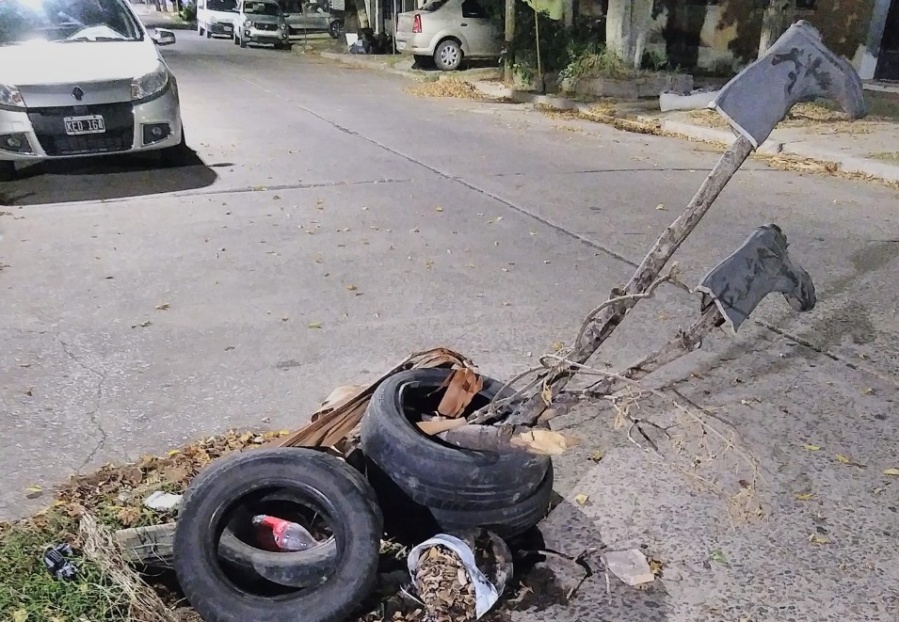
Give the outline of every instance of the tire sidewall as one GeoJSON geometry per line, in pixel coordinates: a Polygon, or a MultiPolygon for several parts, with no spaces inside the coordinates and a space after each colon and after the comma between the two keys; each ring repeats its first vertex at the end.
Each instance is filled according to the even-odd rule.
{"type": "Polygon", "coordinates": [[[196,477],[185,495],[176,525],[174,545],[176,574],[187,597],[206,622],[293,622],[300,611],[306,617],[324,622],[338,622],[347,616],[361,599],[369,595],[375,581],[381,533],[383,526],[381,515],[372,511],[371,502],[359,490],[365,482],[357,471],[337,458],[311,450],[293,449],[258,449],[220,459],[220,463],[196,477]],[[252,491],[271,487],[290,487],[307,492],[328,510],[337,546],[337,557],[333,574],[316,589],[301,591],[297,596],[284,600],[266,598],[242,592],[227,579],[217,560],[217,536],[213,531],[231,504],[252,491]]]}
{"type": "MultiPolygon", "coordinates": [[[[448,369],[419,369],[396,374],[384,381],[375,391],[362,422],[361,433],[363,448],[367,456],[385,472],[414,502],[430,507],[461,510],[498,508],[521,501],[531,495],[543,481],[551,462],[549,457],[520,452],[498,453],[468,450],[432,440],[417,429],[402,412],[399,391],[403,386],[418,383],[423,387],[437,389],[451,373],[448,369]]],[[[483,397],[491,398],[502,389],[502,383],[490,378],[484,378],[483,397]]]]}

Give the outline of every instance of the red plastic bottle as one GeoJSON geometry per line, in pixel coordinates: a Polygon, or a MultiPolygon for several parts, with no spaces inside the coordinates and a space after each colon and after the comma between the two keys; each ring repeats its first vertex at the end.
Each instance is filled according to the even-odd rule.
{"type": "Polygon", "coordinates": [[[300,551],[316,546],[318,543],[308,530],[296,523],[268,515],[258,515],[253,517],[252,522],[257,531],[257,537],[261,546],[269,550],[281,552],[300,551]]]}

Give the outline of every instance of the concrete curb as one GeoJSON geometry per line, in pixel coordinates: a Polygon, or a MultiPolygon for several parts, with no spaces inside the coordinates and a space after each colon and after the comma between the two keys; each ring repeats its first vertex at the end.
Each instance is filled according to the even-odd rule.
{"type": "Polygon", "coordinates": [[[427,76],[418,74],[410,70],[398,69],[389,63],[370,60],[369,55],[354,55],[331,52],[320,52],[321,57],[327,59],[332,60],[356,67],[373,69],[401,76],[418,81],[425,81],[427,76]]]}
{"type": "MultiPolygon", "coordinates": [[[[723,145],[731,145],[735,139],[735,134],[730,131],[695,125],[679,121],[663,120],[661,126],[662,132],[680,135],[690,139],[719,143],[723,145]]],[[[772,155],[784,153],[785,145],[772,139],[768,139],[757,149],[757,153],[772,155]]]]}

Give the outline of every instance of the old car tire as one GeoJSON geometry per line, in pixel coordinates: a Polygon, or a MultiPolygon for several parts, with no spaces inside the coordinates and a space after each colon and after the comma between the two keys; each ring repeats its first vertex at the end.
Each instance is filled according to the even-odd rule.
{"type": "Polygon", "coordinates": [[[240,38],[239,43],[240,47],[243,48],[247,48],[247,43],[245,39],[244,38],[240,38]]]}
{"type": "Polygon", "coordinates": [[[329,33],[332,38],[336,39],[340,36],[342,28],[341,24],[339,20],[334,20],[329,26],[329,33]]]}
{"type": "Polygon", "coordinates": [[[9,182],[14,181],[17,175],[15,163],[10,161],[0,161],[0,182],[9,182]]]}
{"type": "MultiPolygon", "coordinates": [[[[320,582],[321,577],[331,572],[336,565],[337,557],[337,547],[333,536],[314,549],[297,552],[274,552],[255,547],[239,539],[230,525],[224,529],[218,545],[218,555],[227,564],[248,576],[256,575],[283,586],[306,587],[320,582]]],[[[373,513],[380,515],[381,509],[372,486],[362,479],[357,490],[366,497],[373,513]]],[[[262,501],[277,501],[281,500],[298,501],[297,496],[287,491],[279,491],[265,496],[262,501]]]]}
{"type": "Polygon", "coordinates": [[[289,43],[284,45],[283,49],[287,51],[291,51],[292,49],[292,44],[289,43]]]}
{"type": "Polygon", "coordinates": [[[216,461],[200,473],[190,485],[182,501],[174,536],[174,567],[180,586],[191,605],[206,622],[294,622],[300,618],[320,622],[342,622],[373,589],[377,571],[382,524],[380,513],[374,512],[367,496],[359,491],[369,485],[358,471],[339,458],[316,450],[299,448],[255,449],[227,456],[216,461]],[[253,593],[229,579],[218,562],[217,545],[229,508],[249,495],[262,493],[268,489],[291,490],[317,506],[330,519],[337,546],[337,561],[332,575],[315,588],[271,596],[253,593]]]}
{"type": "Polygon", "coordinates": [[[205,34],[207,39],[211,39],[212,35],[211,31],[207,30],[205,34]]]}
{"type": "Polygon", "coordinates": [[[234,45],[238,45],[240,42],[238,35],[235,33],[233,36],[233,41],[234,45]]]}
{"type": "Polygon", "coordinates": [[[457,70],[460,66],[462,61],[463,55],[459,42],[453,39],[446,39],[437,46],[434,53],[434,61],[438,69],[445,71],[452,71],[457,70]]]}
{"type": "Polygon", "coordinates": [[[441,529],[448,532],[475,528],[485,528],[506,539],[522,534],[534,526],[545,517],[552,499],[554,478],[551,464],[542,483],[531,496],[519,502],[497,509],[448,510],[431,508],[431,514],[441,529]]]}
{"type": "Polygon", "coordinates": [[[199,36],[203,36],[204,34],[204,29],[202,26],[198,25],[198,34],[199,36]]]}
{"type": "MultiPolygon", "coordinates": [[[[378,386],[372,397],[362,421],[361,434],[363,451],[412,501],[430,508],[467,510],[500,508],[520,501],[532,495],[544,479],[551,462],[549,457],[517,452],[501,453],[463,449],[426,436],[404,414],[402,391],[406,388],[420,388],[435,391],[446,381],[451,371],[447,369],[418,369],[394,374],[378,386]]],[[[502,382],[484,377],[484,386],[476,399],[485,403],[502,389],[502,382]]]]}

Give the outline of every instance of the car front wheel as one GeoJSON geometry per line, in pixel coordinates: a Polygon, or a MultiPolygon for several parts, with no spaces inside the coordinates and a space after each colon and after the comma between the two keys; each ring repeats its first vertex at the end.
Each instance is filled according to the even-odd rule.
{"type": "Polygon", "coordinates": [[[238,36],[235,31],[235,33],[233,35],[233,41],[234,45],[239,45],[240,41],[240,40],[238,36]]]}
{"type": "Polygon", "coordinates": [[[456,40],[449,39],[440,43],[435,50],[434,55],[434,60],[437,68],[443,71],[453,71],[458,69],[462,62],[463,54],[460,44],[456,40]]]}
{"type": "Polygon", "coordinates": [[[244,38],[240,38],[239,40],[239,44],[241,48],[247,48],[247,42],[244,38]]]}
{"type": "Polygon", "coordinates": [[[329,29],[329,33],[332,38],[337,39],[342,31],[341,24],[338,20],[336,20],[330,24],[329,29]]]}

